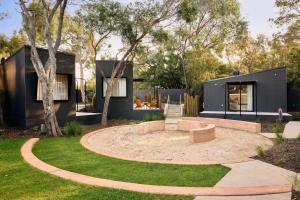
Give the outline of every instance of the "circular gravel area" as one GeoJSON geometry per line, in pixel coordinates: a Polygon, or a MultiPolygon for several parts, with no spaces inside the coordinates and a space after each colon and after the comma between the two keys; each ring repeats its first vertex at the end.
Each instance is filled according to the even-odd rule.
{"type": "Polygon", "coordinates": [[[136,126],[134,125],[114,127],[101,130],[90,136],[87,141],[90,146],[100,152],[122,158],[127,159],[146,160],[162,162],[166,161],[179,162],[204,163],[218,163],[239,162],[249,160],[249,157],[256,156],[256,147],[259,146],[266,150],[272,147],[273,143],[272,141],[260,135],[243,131],[216,127],[216,139],[203,143],[191,143],[190,140],[189,133],[180,131],[159,131],[143,135],[136,133],[136,126]]]}

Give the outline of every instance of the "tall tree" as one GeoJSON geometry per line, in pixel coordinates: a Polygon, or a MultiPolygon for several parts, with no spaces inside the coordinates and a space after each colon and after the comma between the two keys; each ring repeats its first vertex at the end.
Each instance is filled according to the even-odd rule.
{"type": "MultiPolygon", "coordinates": [[[[245,28],[244,23],[240,16],[240,12],[239,3],[235,0],[183,0],[180,5],[178,15],[179,21],[175,35],[177,39],[176,46],[177,44],[177,50],[179,57],[178,63],[182,68],[187,91],[190,87],[190,79],[188,76],[186,67],[188,63],[186,56],[188,52],[193,48],[202,49],[206,52],[206,49],[220,53],[224,46],[224,43],[236,37],[239,32],[241,32],[240,28],[245,28]]],[[[201,51],[199,51],[199,57],[201,57],[201,51]]]]}
{"type": "Polygon", "coordinates": [[[37,31],[36,26],[35,15],[34,10],[29,10],[28,2],[24,0],[19,0],[19,3],[23,20],[23,26],[29,40],[31,47],[31,60],[42,86],[42,98],[44,110],[44,118],[46,126],[48,130],[49,135],[57,136],[61,136],[62,134],[56,118],[54,106],[53,95],[54,88],[56,76],[56,53],[60,45],[61,41],[63,23],[64,19],[64,15],[68,0],[59,0],[51,1],[41,0],[44,16],[45,26],[44,30],[45,38],[45,42],[47,46],[49,55],[47,60],[44,65],[42,61],[39,56],[36,44],[37,39],[36,36],[37,31]],[[57,26],[57,31],[55,39],[51,34],[54,27],[55,26],[53,22],[54,16],[57,11],[59,12],[59,20],[57,26]]]}
{"type": "Polygon", "coordinates": [[[78,63],[79,69],[79,77],[80,75],[79,84],[81,93],[82,101],[86,103],[85,84],[84,69],[86,69],[88,65],[88,61],[90,56],[91,50],[90,42],[88,36],[89,32],[82,26],[81,25],[80,21],[77,16],[73,17],[69,16],[66,16],[65,19],[66,24],[65,29],[64,40],[64,44],[68,46],[68,50],[75,54],[76,56],[76,63],[78,63]]]}
{"type": "Polygon", "coordinates": [[[107,90],[106,90],[101,123],[102,125],[106,126],[107,122],[107,116],[109,105],[110,99],[112,95],[113,89],[116,84],[119,80],[123,73],[126,68],[127,63],[132,60],[135,55],[138,46],[149,33],[155,29],[160,23],[173,17],[176,13],[176,7],[178,4],[178,2],[174,0],[151,0],[147,1],[138,1],[128,5],[123,14],[118,27],[117,33],[119,33],[125,46],[125,48],[120,60],[118,61],[113,69],[109,80],[105,79],[107,83],[107,90]]]}

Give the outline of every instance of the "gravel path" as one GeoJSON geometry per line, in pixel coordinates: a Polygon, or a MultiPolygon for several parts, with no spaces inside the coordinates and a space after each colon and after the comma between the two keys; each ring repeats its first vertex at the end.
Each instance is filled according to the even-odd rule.
{"type": "Polygon", "coordinates": [[[162,161],[191,162],[210,162],[219,161],[220,163],[224,162],[233,161],[237,162],[246,160],[250,157],[256,155],[256,148],[259,144],[264,150],[271,148],[273,144],[272,141],[260,135],[238,130],[221,128],[216,128],[216,139],[205,143],[191,143],[189,140],[189,135],[187,132],[175,131],[161,131],[144,135],[136,133],[136,129],[134,125],[130,126],[114,127],[102,130],[88,138],[88,143],[93,147],[99,150],[122,157],[128,157],[136,159],[140,159],[162,161]]]}

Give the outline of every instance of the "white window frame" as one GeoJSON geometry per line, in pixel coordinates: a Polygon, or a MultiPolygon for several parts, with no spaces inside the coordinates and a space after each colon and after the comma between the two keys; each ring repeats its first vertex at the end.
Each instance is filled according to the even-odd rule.
{"type": "MultiPolygon", "coordinates": [[[[112,94],[111,98],[112,97],[127,97],[127,78],[125,77],[121,77],[116,85],[114,86],[112,94]]],[[[103,95],[101,96],[105,97],[106,94],[107,84],[104,78],[102,80],[103,89],[102,87],[103,91],[103,95]]],[[[109,76],[108,78],[106,78],[107,81],[111,81],[110,80],[109,76]]]]}

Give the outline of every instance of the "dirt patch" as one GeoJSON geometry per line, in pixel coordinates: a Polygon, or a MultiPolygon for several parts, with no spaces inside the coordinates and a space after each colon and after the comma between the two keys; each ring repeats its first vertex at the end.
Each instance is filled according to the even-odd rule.
{"type": "Polygon", "coordinates": [[[256,156],[253,158],[284,168],[299,173],[300,171],[300,140],[296,139],[285,139],[282,143],[278,145],[274,145],[273,147],[265,152],[265,157],[263,158],[256,156]]]}
{"type": "MultiPolygon", "coordinates": [[[[276,125],[276,121],[272,122],[273,121],[261,121],[258,123],[261,123],[262,132],[266,132],[268,133],[272,132],[270,133],[274,132],[274,128],[276,125]]],[[[281,128],[282,132],[284,128],[287,123],[288,122],[281,122],[283,123],[279,124],[281,128]]]]}

